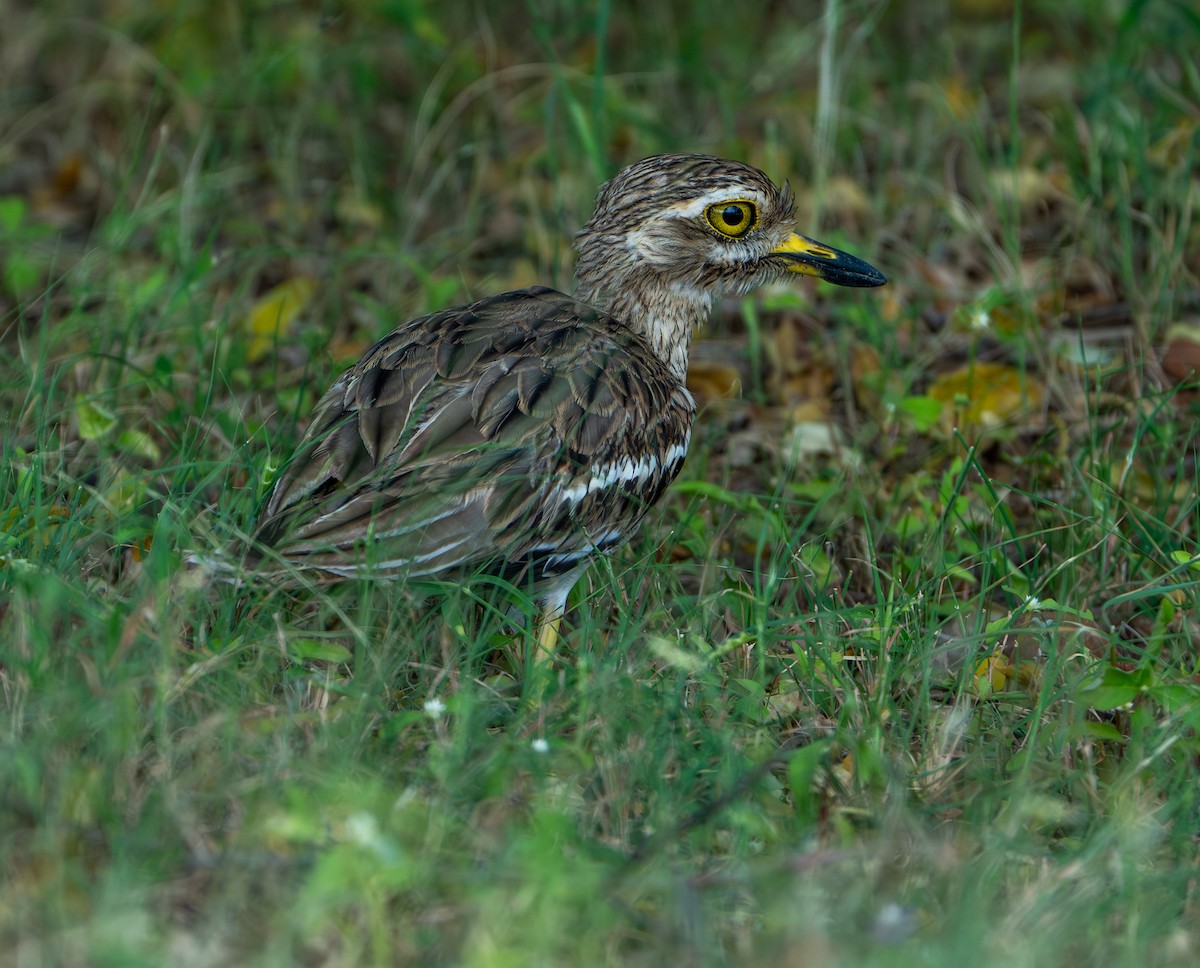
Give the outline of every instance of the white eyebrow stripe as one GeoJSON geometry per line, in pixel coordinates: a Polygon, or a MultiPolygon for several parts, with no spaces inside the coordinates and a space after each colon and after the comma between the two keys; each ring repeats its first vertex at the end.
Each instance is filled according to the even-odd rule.
{"type": "Polygon", "coordinates": [[[737,201],[746,201],[754,204],[761,210],[766,202],[761,192],[751,189],[727,189],[715,189],[699,197],[680,202],[668,207],[667,211],[677,217],[688,218],[700,216],[712,205],[737,201]]]}

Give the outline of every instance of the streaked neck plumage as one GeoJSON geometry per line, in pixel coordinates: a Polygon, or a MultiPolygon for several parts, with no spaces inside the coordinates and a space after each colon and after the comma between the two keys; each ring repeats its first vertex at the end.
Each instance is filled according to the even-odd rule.
{"type": "Polygon", "coordinates": [[[576,272],[576,297],[614,316],[643,338],[681,384],[685,384],[691,340],[694,332],[707,321],[714,297],[712,290],[678,280],[670,281],[661,273],[648,266],[617,266],[611,253],[593,239],[583,239],[580,246],[580,256],[576,272]]]}

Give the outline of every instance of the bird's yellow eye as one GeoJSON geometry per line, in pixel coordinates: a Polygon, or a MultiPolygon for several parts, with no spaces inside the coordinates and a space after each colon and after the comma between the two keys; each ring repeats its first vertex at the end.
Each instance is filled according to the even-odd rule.
{"type": "Polygon", "coordinates": [[[726,237],[736,239],[746,236],[755,226],[758,220],[758,207],[751,201],[737,200],[715,204],[707,208],[705,214],[708,222],[717,232],[726,237]]]}

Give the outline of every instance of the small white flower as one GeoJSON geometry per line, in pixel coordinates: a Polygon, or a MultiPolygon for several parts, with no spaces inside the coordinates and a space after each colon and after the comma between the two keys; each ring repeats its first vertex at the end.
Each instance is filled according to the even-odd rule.
{"type": "Polygon", "coordinates": [[[545,738],[539,737],[532,741],[531,746],[534,752],[541,754],[543,754],[549,751],[549,743],[545,738]]]}
{"type": "Polygon", "coordinates": [[[373,815],[363,812],[357,812],[346,818],[343,829],[345,837],[349,842],[366,847],[374,847],[380,839],[380,831],[378,823],[373,815]]]}
{"type": "Polygon", "coordinates": [[[424,710],[426,714],[433,718],[438,718],[445,712],[446,708],[445,703],[441,700],[437,698],[433,698],[426,701],[424,705],[424,710]]]}
{"type": "Polygon", "coordinates": [[[984,310],[980,310],[972,314],[970,321],[970,329],[977,331],[986,330],[990,328],[991,323],[990,314],[984,310]]]}
{"type": "Polygon", "coordinates": [[[905,940],[915,932],[917,927],[916,918],[912,910],[894,902],[886,902],[877,913],[871,931],[872,939],[882,943],[895,943],[905,940]]]}
{"type": "Polygon", "coordinates": [[[1035,596],[1028,596],[1024,603],[1026,608],[1032,611],[1036,611],[1040,609],[1041,603],[1039,599],[1035,596]]]}

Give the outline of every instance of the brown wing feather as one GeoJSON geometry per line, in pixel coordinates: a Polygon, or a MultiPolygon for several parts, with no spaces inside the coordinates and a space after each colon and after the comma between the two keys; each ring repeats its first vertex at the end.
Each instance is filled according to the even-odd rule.
{"type": "Polygon", "coordinates": [[[612,318],[552,289],[520,290],[411,321],[383,339],[336,382],[318,404],[310,428],[267,503],[258,526],[257,541],[302,564],[348,574],[363,560],[381,569],[425,576],[453,568],[487,568],[547,579],[574,569],[591,554],[623,542],[679,470],[694,413],[693,400],[634,333],[612,318]]]}

